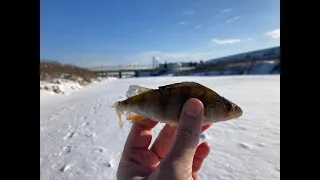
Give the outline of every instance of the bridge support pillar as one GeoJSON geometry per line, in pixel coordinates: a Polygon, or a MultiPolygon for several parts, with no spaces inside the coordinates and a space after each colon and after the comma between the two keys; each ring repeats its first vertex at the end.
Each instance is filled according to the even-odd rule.
{"type": "Polygon", "coordinates": [[[139,71],[135,71],[135,77],[139,77],[139,71]]]}

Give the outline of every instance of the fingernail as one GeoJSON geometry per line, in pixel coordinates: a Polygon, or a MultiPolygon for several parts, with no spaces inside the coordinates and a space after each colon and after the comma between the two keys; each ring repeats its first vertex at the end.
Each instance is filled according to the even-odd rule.
{"type": "Polygon", "coordinates": [[[201,114],[203,105],[202,105],[201,101],[194,99],[189,99],[186,103],[185,112],[188,116],[195,117],[200,116],[201,114]]]}

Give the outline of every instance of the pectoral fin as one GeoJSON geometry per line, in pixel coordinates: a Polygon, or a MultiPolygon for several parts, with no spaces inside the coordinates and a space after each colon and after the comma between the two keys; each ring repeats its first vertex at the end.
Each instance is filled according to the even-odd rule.
{"type": "Polygon", "coordinates": [[[137,121],[146,119],[147,118],[143,116],[135,113],[131,113],[127,118],[127,120],[137,121]]]}

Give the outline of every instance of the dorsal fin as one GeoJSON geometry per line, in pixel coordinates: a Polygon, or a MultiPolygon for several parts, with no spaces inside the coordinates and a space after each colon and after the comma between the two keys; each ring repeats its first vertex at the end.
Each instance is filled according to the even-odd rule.
{"type": "Polygon", "coordinates": [[[160,86],[157,88],[162,89],[166,89],[173,88],[184,87],[188,86],[186,87],[204,87],[204,86],[198,83],[189,81],[185,81],[187,82],[183,82],[171,84],[163,86],[160,86]]]}
{"type": "Polygon", "coordinates": [[[134,96],[135,96],[144,92],[150,91],[154,89],[152,89],[148,88],[137,85],[130,85],[127,92],[126,93],[126,97],[128,98],[134,96]]]}

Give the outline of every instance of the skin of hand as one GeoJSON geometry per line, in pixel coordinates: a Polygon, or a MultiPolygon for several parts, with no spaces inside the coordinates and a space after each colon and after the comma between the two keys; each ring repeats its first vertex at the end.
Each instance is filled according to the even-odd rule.
{"type": "Polygon", "coordinates": [[[197,99],[191,98],[185,103],[180,116],[179,122],[177,127],[172,127],[168,125],[165,125],[149,149],[152,138],[152,130],[158,123],[158,122],[147,119],[134,122],[125,144],[124,148],[117,172],[117,180],[158,180],[162,179],[169,180],[197,180],[198,173],[204,160],[210,152],[210,147],[208,143],[204,142],[198,145],[201,133],[208,129],[211,125],[202,126],[203,117],[204,117],[203,105],[201,101],[197,99]]]}

